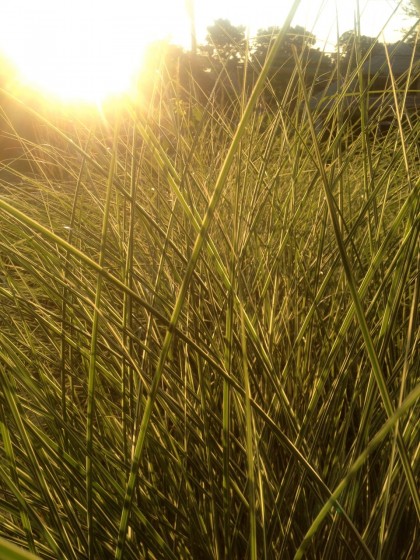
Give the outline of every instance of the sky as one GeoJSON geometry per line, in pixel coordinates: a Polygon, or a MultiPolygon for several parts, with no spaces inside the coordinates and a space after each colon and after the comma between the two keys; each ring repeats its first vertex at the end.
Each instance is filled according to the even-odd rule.
{"type": "MultiPolygon", "coordinates": [[[[235,25],[243,24],[250,27],[251,37],[258,29],[273,25],[281,25],[294,0],[220,0],[204,1],[196,0],[195,5],[198,37],[204,40],[206,25],[220,17],[228,19],[235,25]]],[[[316,35],[320,45],[327,44],[327,50],[333,50],[337,38],[336,13],[338,17],[339,34],[354,28],[356,9],[356,0],[302,0],[293,23],[302,26],[316,35]]],[[[400,30],[410,25],[400,9],[392,16],[399,0],[359,0],[361,19],[361,30],[362,34],[375,37],[380,35],[389,18],[393,16],[384,33],[385,41],[392,42],[399,39],[401,35],[400,30]]]]}
{"type": "MultiPolygon", "coordinates": [[[[219,18],[229,19],[233,25],[246,25],[251,38],[261,28],[282,25],[295,0],[0,0],[0,51],[15,64],[21,75],[28,83],[68,98],[97,99],[109,93],[125,91],[141,64],[146,45],[155,40],[166,39],[186,47],[191,45],[190,22],[185,8],[189,1],[195,8],[195,19],[198,42],[204,43],[207,27],[219,18]]],[[[302,0],[292,25],[300,25],[317,36],[317,46],[332,52],[337,41],[336,16],[338,16],[338,34],[354,28],[357,0],[302,0]]],[[[398,4],[398,0],[359,0],[361,19],[361,33],[370,36],[379,36],[398,4]]],[[[399,10],[384,32],[383,38],[388,42],[394,42],[401,36],[400,29],[410,25],[399,10]]]]}

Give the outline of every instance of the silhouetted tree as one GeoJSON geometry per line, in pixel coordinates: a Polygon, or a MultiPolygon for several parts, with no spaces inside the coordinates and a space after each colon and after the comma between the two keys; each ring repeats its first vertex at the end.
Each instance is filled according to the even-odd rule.
{"type": "Polygon", "coordinates": [[[406,16],[410,19],[410,26],[401,30],[404,36],[405,42],[412,43],[418,41],[418,34],[420,31],[420,25],[419,21],[420,13],[420,0],[419,1],[416,8],[415,2],[407,0],[401,7],[406,16]]]}
{"type": "MultiPolygon", "coordinates": [[[[280,47],[277,52],[270,71],[269,76],[272,87],[277,96],[281,94],[290,82],[290,80],[296,69],[295,54],[299,57],[307,85],[310,85],[322,75],[327,76],[331,71],[331,59],[318,49],[313,48],[317,37],[300,26],[290,27],[280,47]]],[[[258,31],[251,48],[251,59],[257,72],[263,64],[269,50],[277,35],[280,31],[280,27],[270,27],[258,31]]]]}
{"type": "MultiPolygon", "coordinates": [[[[316,36],[299,26],[295,27],[290,27],[282,44],[277,52],[276,58],[274,65],[282,63],[289,58],[293,58],[292,50],[294,46],[299,53],[306,49],[310,49],[316,42],[316,36]]],[[[271,27],[258,30],[256,37],[253,41],[252,50],[252,55],[253,59],[262,65],[272,44],[280,31],[280,27],[271,27]]]]}
{"type": "Polygon", "coordinates": [[[384,44],[379,42],[376,38],[366,36],[357,34],[355,31],[351,30],[343,33],[339,38],[338,44],[336,46],[337,51],[336,58],[340,62],[342,73],[346,73],[356,68],[361,61],[368,53],[371,55],[384,55],[384,44]]]}
{"type": "Polygon", "coordinates": [[[402,4],[402,9],[407,16],[411,18],[418,19],[420,16],[420,3],[418,3],[419,8],[416,8],[414,1],[406,0],[407,1],[402,4]]]}
{"type": "Polygon", "coordinates": [[[225,19],[217,19],[212,26],[207,27],[207,32],[206,38],[207,44],[200,49],[213,57],[222,60],[229,60],[242,61],[244,56],[245,46],[245,26],[233,26],[230,21],[225,19]]]}

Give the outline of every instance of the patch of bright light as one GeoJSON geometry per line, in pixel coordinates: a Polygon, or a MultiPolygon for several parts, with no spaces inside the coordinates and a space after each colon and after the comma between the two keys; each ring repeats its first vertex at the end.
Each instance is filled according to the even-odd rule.
{"type": "Polygon", "coordinates": [[[55,95],[64,100],[98,102],[107,97],[129,90],[136,74],[141,67],[146,48],[150,43],[170,37],[174,26],[178,29],[184,25],[187,34],[188,25],[182,0],[154,0],[147,2],[135,0],[1,0],[0,15],[2,31],[0,35],[0,49],[16,66],[23,79],[31,85],[55,95]]]}

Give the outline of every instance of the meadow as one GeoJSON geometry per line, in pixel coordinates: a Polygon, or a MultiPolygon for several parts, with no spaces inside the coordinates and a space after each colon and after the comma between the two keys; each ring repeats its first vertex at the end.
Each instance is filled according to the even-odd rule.
{"type": "MultiPolygon", "coordinates": [[[[342,109],[349,77],[321,122],[312,109],[299,54],[295,52],[295,70],[280,100],[273,97],[267,75],[272,60],[267,58],[253,89],[229,90],[221,102],[216,90],[204,100],[192,78],[187,89],[162,65],[142,102],[127,100],[96,118],[83,114],[59,114],[26,104],[21,107],[35,122],[36,140],[14,130],[22,162],[8,160],[0,169],[0,558],[62,559],[327,559],[417,559],[420,517],[418,424],[419,400],[419,119],[405,115],[396,81],[389,86],[396,108],[391,127],[379,131],[377,115],[367,112],[367,93],[359,95],[360,121],[356,131],[349,126],[342,109]]],[[[284,40],[279,34],[274,49],[284,40]]]]}

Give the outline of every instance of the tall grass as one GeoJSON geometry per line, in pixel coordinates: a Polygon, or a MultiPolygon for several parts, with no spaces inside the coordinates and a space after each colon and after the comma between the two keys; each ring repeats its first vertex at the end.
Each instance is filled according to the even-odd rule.
{"type": "MultiPolygon", "coordinates": [[[[0,226],[0,418],[2,442],[0,468],[0,536],[43,558],[81,559],[86,558],[302,558],[415,558],[420,502],[415,480],[419,470],[418,421],[419,196],[419,122],[397,109],[395,125],[379,137],[373,115],[365,115],[360,134],[355,134],[339,119],[330,119],[329,139],[316,123],[297,52],[296,71],[281,100],[260,111],[271,94],[264,69],[252,94],[244,86],[232,103],[198,99],[198,83],[187,90],[162,67],[146,106],[129,102],[101,122],[56,120],[37,111],[37,142],[18,137],[30,166],[23,171],[11,162],[1,169],[0,226]]],[[[349,76],[331,111],[336,115],[351,80],[349,76]]]]}

